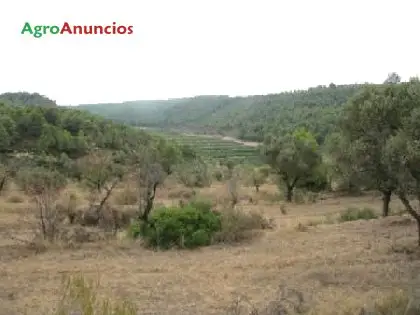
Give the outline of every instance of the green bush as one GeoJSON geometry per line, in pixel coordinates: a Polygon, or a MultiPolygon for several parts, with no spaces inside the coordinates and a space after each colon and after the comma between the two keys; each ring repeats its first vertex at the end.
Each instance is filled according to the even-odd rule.
{"type": "Polygon", "coordinates": [[[189,202],[189,205],[198,210],[205,212],[211,211],[212,207],[212,202],[208,200],[202,199],[194,199],[189,202]]]}
{"type": "Polygon", "coordinates": [[[365,220],[376,219],[377,215],[373,209],[369,208],[365,208],[361,209],[357,208],[348,208],[346,211],[341,214],[340,219],[341,222],[351,221],[360,220],[365,220]]]}
{"type": "Polygon", "coordinates": [[[155,210],[152,214],[148,222],[138,224],[131,227],[129,232],[133,237],[142,236],[148,246],[157,248],[168,249],[172,247],[185,248],[193,248],[201,246],[206,246],[211,244],[214,233],[221,229],[221,222],[220,215],[212,211],[207,203],[203,202],[195,201],[183,207],[163,207],[155,210]]]}
{"type": "Polygon", "coordinates": [[[215,170],[213,174],[214,178],[218,181],[219,181],[219,182],[223,180],[224,176],[222,171],[220,170],[215,170]]]}

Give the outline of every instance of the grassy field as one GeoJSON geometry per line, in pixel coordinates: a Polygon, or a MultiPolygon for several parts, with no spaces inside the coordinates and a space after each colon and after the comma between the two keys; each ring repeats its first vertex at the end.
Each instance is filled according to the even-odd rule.
{"type": "MultiPolygon", "coordinates": [[[[251,188],[241,187],[239,208],[245,211],[255,210],[274,221],[275,229],[265,230],[252,241],[238,245],[220,245],[189,251],[172,250],[162,252],[143,249],[138,242],[122,238],[98,241],[77,246],[56,246],[37,254],[22,241],[30,235],[32,225],[29,211],[30,201],[18,191],[13,188],[0,198],[0,314],[8,315],[23,314],[51,314],[51,308],[59,301],[62,276],[82,272],[87,278],[100,279],[99,297],[126,298],[134,302],[139,310],[138,314],[205,315],[251,314],[246,312],[240,313],[234,303],[239,300],[238,305],[253,305],[260,308],[277,299],[280,286],[299,291],[310,309],[318,314],[359,314],[354,311],[392,293],[396,289],[407,289],[420,288],[420,257],[416,248],[416,225],[409,217],[398,215],[383,219],[362,220],[341,223],[337,220],[348,207],[371,208],[379,214],[380,199],[370,196],[355,198],[330,197],[312,204],[302,204],[281,206],[281,202],[275,200],[276,186],[265,185],[257,195],[251,188]]],[[[169,184],[158,191],[157,202],[161,204],[177,203],[184,188],[169,184]]],[[[226,196],[226,187],[221,183],[199,190],[200,196],[219,202],[226,196]]],[[[69,187],[71,191],[77,193],[82,203],[86,195],[76,187],[69,187]]],[[[395,214],[402,207],[396,200],[391,205],[395,214]]]]}

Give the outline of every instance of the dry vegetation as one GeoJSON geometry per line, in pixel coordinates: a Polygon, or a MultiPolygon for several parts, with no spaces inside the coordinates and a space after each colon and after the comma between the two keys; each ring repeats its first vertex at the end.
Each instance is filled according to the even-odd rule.
{"type": "MultiPolygon", "coordinates": [[[[411,218],[400,214],[401,205],[396,201],[390,205],[396,215],[387,218],[341,222],[344,214],[349,208],[370,209],[380,213],[381,200],[374,196],[336,198],[332,196],[319,201],[282,206],[281,202],[273,202],[277,187],[265,184],[257,194],[252,188],[240,187],[239,202],[234,211],[258,213],[271,220],[271,229],[260,230],[255,238],[242,235],[240,244],[220,244],[193,250],[152,251],[144,248],[136,241],[125,238],[123,232],[110,236],[93,228],[69,228],[55,245],[43,245],[33,237],[34,225],[30,199],[13,186],[0,197],[0,314],[10,315],[19,314],[145,314],[236,314],[289,314],[282,307],[295,308],[294,313],[308,311],[314,314],[359,314],[362,307],[372,308],[374,300],[380,303],[373,314],[406,314],[405,309],[412,296],[418,300],[420,257],[416,244],[416,224],[411,218]],[[115,301],[129,300],[133,304],[107,305],[102,313],[90,312],[89,305],[101,303],[107,299],[115,301]],[[83,272],[83,278],[69,279],[72,286],[63,291],[63,276],[73,276],[83,272]],[[100,280],[99,288],[89,286],[86,279],[100,280]],[[390,313],[391,308],[399,311],[390,313]],[[381,313],[381,307],[387,310],[381,313]]],[[[191,190],[173,185],[169,182],[157,192],[156,203],[165,205],[178,204],[180,200],[191,197],[191,190]]],[[[88,203],[88,194],[73,185],[61,193],[59,202],[62,206],[81,207],[88,203]]],[[[115,191],[110,203],[120,211],[129,211],[136,200],[128,185],[124,184],[115,191]]],[[[225,184],[219,183],[207,188],[194,189],[196,195],[214,200],[218,207],[229,198],[225,184]]],[[[243,225],[264,225],[260,216],[255,216],[255,222],[241,221],[243,225]]],[[[229,242],[231,236],[223,236],[229,242]]]]}

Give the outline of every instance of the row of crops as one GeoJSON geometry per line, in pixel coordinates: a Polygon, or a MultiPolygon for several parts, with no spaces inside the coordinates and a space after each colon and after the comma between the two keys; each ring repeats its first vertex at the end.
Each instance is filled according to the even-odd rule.
{"type": "Polygon", "coordinates": [[[240,163],[244,162],[247,163],[258,164],[260,163],[259,150],[258,148],[244,145],[236,142],[222,139],[217,137],[213,137],[196,135],[190,135],[171,133],[164,133],[165,138],[169,139],[183,145],[187,145],[192,147],[204,157],[210,160],[219,159],[228,159],[240,163]]]}

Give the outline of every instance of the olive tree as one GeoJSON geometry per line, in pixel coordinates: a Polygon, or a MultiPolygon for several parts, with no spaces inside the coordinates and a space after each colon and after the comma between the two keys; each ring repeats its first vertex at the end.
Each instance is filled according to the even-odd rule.
{"type": "Polygon", "coordinates": [[[262,149],[262,153],[266,163],[271,166],[275,173],[279,176],[279,180],[285,185],[286,191],[286,200],[291,203],[293,196],[293,192],[298,182],[307,179],[312,176],[322,162],[317,141],[311,133],[303,129],[299,129],[282,137],[275,137],[271,136],[265,139],[262,149]]]}
{"type": "Polygon", "coordinates": [[[268,168],[264,167],[252,167],[249,171],[249,178],[250,182],[255,189],[257,193],[258,193],[261,186],[266,183],[267,179],[269,175],[270,171],[268,168]]]}
{"type": "Polygon", "coordinates": [[[171,175],[182,160],[182,153],[178,148],[169,144],[163,140],[158,141],[156,146],[149,146],[140,148],[131,154],[131,163],[133,166],[133,171],[137,184],[139,196],[139,218],[143,221],[148,221],[149,215],[152,210],[158,186],[162,184],[168,175],[171,175]]]}
{"type": "Polygon", "coordinates": [[[409,114],[414,104],[405,97],[408,86],[407,84],[390,84],[386,85],[368,85],[361,92],[351,99],[346,107],[339,127],[341,139],[341,145],[336,147],[334,155],[347,165],[348,175],[356,179],[357,184],[367,189],[374,189],[380,191],[383,197],[383,216],[387,216],[389,212],[389,204],[393,193],[397,187],[397,180],[393,171],[388,167],[387,162],[383,158],[388,139],[395,135],[402,127],[402,120],[409,114]]]}
{"type": "Polygon", "coordinates": [[[418,228],[418,244],[420,247],[420,154],[420,83],[407,90],[408,93],[404,99],[411,102],[415,107],[411,112],[404,120],[401,129],[393,136],[388,139],[383,158],[388,167],[388,171],[394,175],[397,184],[396,188],[396,192],[399,198],[404,205],[408,213],[416,220],[418,228]],[[414,195],[418,205],[416,206],[410,202],[410,196],[414,195]]]}
{"type": "Polygon", "coordinates": [[[90,190],[91,203],[91,207],[95,206],[95,211],[99,214],[108,200],[116,186],[121,182],[126,171],[124,167],[116,162],[116,157],[110,152],[103,150],[97,150],[92,152],[78,161],[78,166],[81,173],[82,184],[90,190]]]}

